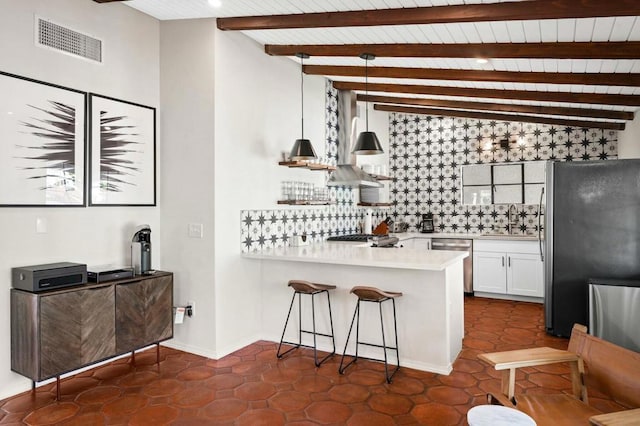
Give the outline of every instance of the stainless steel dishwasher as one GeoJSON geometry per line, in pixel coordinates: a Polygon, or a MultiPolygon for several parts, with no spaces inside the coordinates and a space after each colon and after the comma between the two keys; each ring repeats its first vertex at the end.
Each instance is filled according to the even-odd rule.
{"type": "Polygon", "coordinates": [[[431,238],[431,250],[467,251],[469,256],[463,260],[464,278],[464,292],[467,294],[473,294],[473,245],[471,239],[457,239],[431,238]]]}
{"type": "Polygon", "coordinates": [[[637,326],[640,322],[640,280],[608,279],[589,279],[589,330],[590,334],[634,351],[640,351],[640,331],[637,326]]]}

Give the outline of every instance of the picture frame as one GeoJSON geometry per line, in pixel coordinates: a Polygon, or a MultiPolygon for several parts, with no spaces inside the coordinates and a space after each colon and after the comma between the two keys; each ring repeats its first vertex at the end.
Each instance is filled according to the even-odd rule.
{"type": "Polygon", "coordinates": [[[156,108],[96,94],[89,93],[90,165],[89,206],[156,206],[156,108]]]}
{"type": "Polygon", "coordinates": [[[0,71],[0,147],[0,169],[3,175],[3,182],[0,186],[0,207],[86,207],[86,122],[87,94],[81,91],[21,76],[0,71]]]}

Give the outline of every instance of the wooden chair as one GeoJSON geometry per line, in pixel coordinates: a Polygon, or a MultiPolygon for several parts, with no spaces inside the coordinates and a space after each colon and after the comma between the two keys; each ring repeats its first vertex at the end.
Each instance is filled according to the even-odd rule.
{"type": "Polygon", "coordinates": [[[489,402],[517,409],[531,416],[539,426],[550,425],[558,426],[567,425],[614,425],[640,425],[640,354],[587,334],[586,326],[576,324],[573,328],[567,351],[545,347],[483,354],[477,356],[502,373],[501,395],[488,395],[489,402]],[[537,366],[567,361],[571,366],[572,387],[573,395],[561,394],[531,394],[515,395],[515,380],[517,368],[537,366]],[[587,387],[607,395],[617,403],[629,410],[605,414],[588,404],[587,387]]]}

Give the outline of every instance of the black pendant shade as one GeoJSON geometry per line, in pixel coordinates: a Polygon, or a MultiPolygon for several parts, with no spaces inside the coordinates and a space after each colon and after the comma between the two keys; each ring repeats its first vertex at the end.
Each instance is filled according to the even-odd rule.
{"type": "Polygon", "coordinates": [[[290,154],[290,160],[308,160],[318,158],[309,139],[297,139],[295,142],[290,154]]]}
{"type": "Polygon", "coordinates": [[[359,155],[370,155],[381,154],[383,151],[382,147],[375,133],[370,131],[362,131],[358,137],[356,144],[354,148],[353,153],[359,155]]]}
{"type": "Polygon", "coordinates": [[[290,154],[290,159],[295,161],[302,160],[311,160],[317,158],[317,157],[310,140],[304,138],[304,84],[303,63],[304,59],[309,58],[309,55],[302,53],[297,53],[296,55],[301,61],[301,134],[301,138],[296,140],[290,154]]]}
{"type": "MultiPolygon", "coordinates": [[[[366,127],[366,131],[360,133],[352,152],[353,154],[362,155],[374,155],[381,154],[384,152],[380,143],[375,133],[369,130],[368,125],[368,100],[365,104],[366,127]]],[[[375,59],[375,55],[367,53],[364,53],[359,57],[365,60],[365,94],[368,94],[368,61],[375,59]]]]}

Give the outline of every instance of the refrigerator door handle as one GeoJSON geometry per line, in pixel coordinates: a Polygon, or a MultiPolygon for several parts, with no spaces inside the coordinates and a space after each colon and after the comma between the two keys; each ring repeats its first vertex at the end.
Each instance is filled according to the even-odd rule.
{"type": "Polygon", "coordinates": [[[506,266],[505,265],[505,259],[503,255],[501,259],[502,259],[502,267],[506,266]]]}
{"type": "Polygon", "coordinates": [[[540,203],[539,201],[538,212],[538,238],[539,246],[540,260],[544,262],[544,258],[542,244],[542,235],[541,231],[542,217],[542,204],[544,193],[544,186],[541,190],[540,203]]]}
{"type": "Polygon", "coordinates": [[[507,257],[508,263],[508,267],[511,267],[511,260],[510,256],[507,257]]]}

